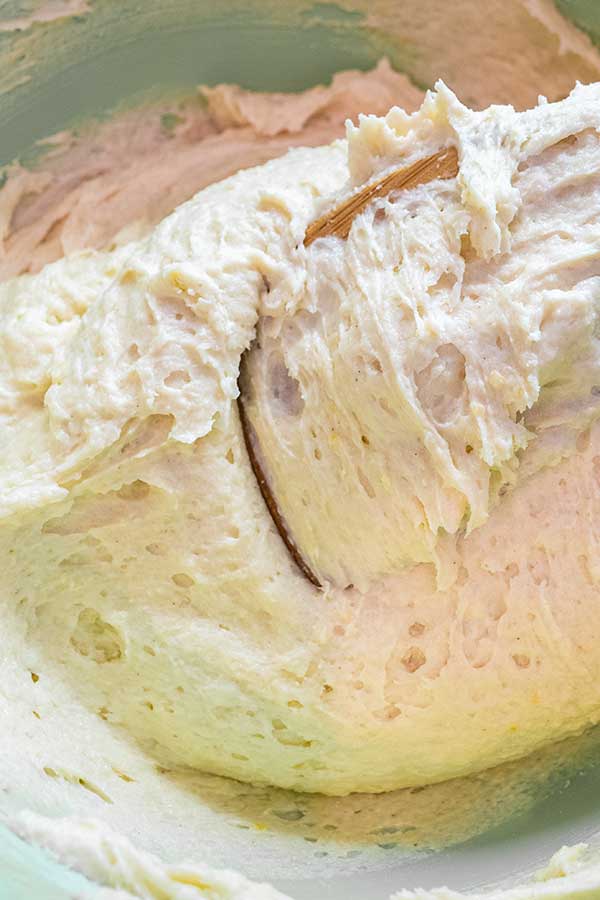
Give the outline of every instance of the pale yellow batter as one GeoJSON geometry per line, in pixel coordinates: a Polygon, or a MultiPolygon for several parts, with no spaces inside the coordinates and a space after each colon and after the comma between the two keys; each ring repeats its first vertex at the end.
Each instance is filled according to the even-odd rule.
{"type": "Polygon", "coordinates": [[[599,636],[596,632],[596,543],[598,226],[598,87],[578,87],[568,99],[518,114],[504,106],[472,114],[441,84],[413,117],[394,108],[386,118],[364,118],[343,143],[299,150],[206,189],[163,221],[148,237],[108,253],[76,254],[1,288],[0,487],[5,582],[17,619],[30,622],[24,658],[39,675],[73,682],[82,703],[154,746],[157,758],[247,780],[336,794],[433,782],[497,764],[598,721],[599,636]],[[459,178],[424,186],[371,206],[355,222],[347,242],[325,238],[306,250],[301,242],[307,225],[333,199],[391,166],[402,165],[449,143],[459,150],[459,178]],[[303,578],[276,532],[246,457],[236,404],[241,355],[257,338],[247,366],[254,420],[269,482],[297,546],[322,580],[322,591],[303,578]]]}
{"type": "MultiPolygon", "coordinates": [[[[102,770],[134,742],[162,766],[185,764],[249,780],[329,793],[388,789],[461,775],[517,756],[599,720],[596,545],[598,224],[598,86],[579,87],[564,101],[519,114],[506,107],[472,113],[441,84],[413,117],[397,109],[349,128],[348,142],[301,150],[207,188],[150,232],[156,213],[131,215],[115,249],[77,253],[0,288],[0,509],[7,634],[13,651],[2,672],[11,703],[1,710],[9,766],[28,767],[63,786],[83,782],[102,800],[102,770]],[[450,143],[459,150],[460,176],[384,202],[358,218],[346,244],[330,238],[305,251],[302,237],[309,221],[369,179],[450,143]],[[270,482],[298,547],[319,574],[324,591],[307,583],[290,558],[265,508],[246,457],[235,401],[241,355],[252,346],[248,369],[254,403],[252,413],[270,482]],[[37,736],[26,763],[17,748],[36,728],[37,736]],[[72,745],[72,733],[89,736],[88,753],[72,745]]],[[[277,897],[237,876],[161,865],[95,824],[55,824],[25,813],[20,829],[98,879],[141,896],[181,896],[179,886],[220,882],[222,896],[277,897]]],[[[65,251],[74,194],[62,186],[65,206],[35,233],[35,218],[15,187],[4,236],[24,253],[7,259],[7,274],[39,265],[25,262],[37,246],[42,264],[65,251]]],[[[231,89],[207,94],[215,123],[246,121],[248,98],[231,89]]],[[[597,872],[566,863],[561,897],[597,890],[597,872]]],[[[54,177],[16,173],[8,188],[37,176],[41,198],[54,177]]],[[[99,226],[87,244],[103,247],[113,238],[99,226]]],[[[298,103],[298,110],[322,109],[318,93],[298,103]]],[[[266,124],[264,157],[280,152],[266,124]]],[[[551,879],[534,896],[559,896],[551,879]]],[[[217,131],[214,156],[221,158],[225,132],[217,131]]],[[[443,892],[400,896],[453,897],[443,892]]],[[[394,81],[384,64],[377,77],[394,81]]]]}

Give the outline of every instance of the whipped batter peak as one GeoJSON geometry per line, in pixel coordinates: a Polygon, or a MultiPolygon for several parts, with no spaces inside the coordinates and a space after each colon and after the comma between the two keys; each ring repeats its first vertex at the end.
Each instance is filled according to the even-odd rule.
{"type": "Polygon", "coordinates": [[[597,235],[584,194],[595,207],[599,187],[594,168],[598,150],[595,120],[596,88],[578,88],[566,102],[516,114],[509,106],[470,112],[442,84],[414,116],[394,109],[385,118],[365,117],[349,130],[350,189],[393,167],[411,163],[450,143],[459,148],[460,172],[456,181],[430,184],[374,204],[356,222],[346,243],[327,238],[308,250],[302,298],[295,316],[270,316],[259,322],[259,349],[251,354],[249,382],[256,395],[255,428],[276,497],[295,540],[320,576],[339,585],[368,583],[419,562],[439,562],[438,548],[449,536],[481,526],[502,494],[526,474],[567,453],[578,433],[598,415],[592,388],[598,376],[598,344],[594,334],[598,300],[597,235]],[[288,405],[285,415],[271,399],[277,379],[283,379],[288,405]],[[340,478],[357,489],[340,491],[340,478]]]}

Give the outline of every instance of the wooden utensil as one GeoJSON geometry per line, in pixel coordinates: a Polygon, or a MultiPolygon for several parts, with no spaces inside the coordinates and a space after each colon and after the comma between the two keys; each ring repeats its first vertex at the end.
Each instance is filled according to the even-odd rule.
{"type": "Polygon", "coordinates": [[[304,245],[308,246],[320,237],[335,236],[346,239],[355,217],[360,213],[375,199],[386,196],[392,191],[407,190],[437,179],[449,179],[455,177],[459,170],[457,150],[451,146],[407,166],[393,171],[377,181],[367,185],[336,208],[326,213],[308,226],[305,234],[304,245]]]}

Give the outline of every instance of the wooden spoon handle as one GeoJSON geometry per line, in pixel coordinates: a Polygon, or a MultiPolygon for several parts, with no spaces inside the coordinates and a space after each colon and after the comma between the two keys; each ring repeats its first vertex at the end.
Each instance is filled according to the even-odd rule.
{"type": "Polygon", "coordinates": [[[410,189],[437,179],[449,179],[457,176],[459,168],[457,150],[451,146],[408,166],[389,173],[377,181],[366,186],[360,191],[349,198],[339,206],[319,218],[307,227],[303,245],[308,246],[320,237],[333,236],[347,238],[354,218],[365,209],[370,202],[393,191],[410,189]]]}

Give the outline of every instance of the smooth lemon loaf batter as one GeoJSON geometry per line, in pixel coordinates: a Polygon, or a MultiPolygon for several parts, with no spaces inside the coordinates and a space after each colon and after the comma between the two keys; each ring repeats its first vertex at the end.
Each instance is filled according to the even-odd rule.
{"type": "Polygon", "coordinates": [[[412,117],[398,109],[349,127],[348,142],[300,150],[207,188],[162,222],[149,236],[108,253],[82,252],[0,288],[0,511],[4,588],[26,641],[14,647],[15,659],[40,675],[68,681],[84,706],[127,730],[158,758],[248,780],[334,794],[427,783],[487,767],[583,728],[600,718],[597,594],[598,412],[599,85],[578,86],[567,99],[518,114],[505,106],[472,113],[441,83],[412,117]],[[371,178],[447,145],[458,147],[461,174],[452,182],[435,182],[375,204],[356,220],[347,243],[331,237],[304,249],[303,232],[316,215],[371,178]],[[241,356],[253,344],[248,369],[255,426],[273,490],[297,545],[318,571],[324,590],[311,586],[294,565],[269,516],[247,459],[236,404],[241,356]]]}

